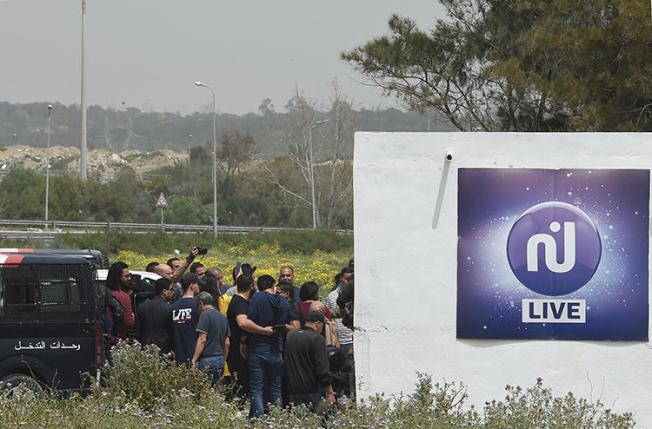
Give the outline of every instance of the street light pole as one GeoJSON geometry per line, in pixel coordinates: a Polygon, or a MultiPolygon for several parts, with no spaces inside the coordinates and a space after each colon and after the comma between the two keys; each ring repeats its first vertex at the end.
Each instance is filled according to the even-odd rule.
{"type": "Polygon", "coordinates": [[[319,121],[310,126],[309,131],[308,139],[309,149],[309,170],[311,189],[312,209],[313,225],[313,229],[317,229],[317,214],[316,199],[315,190],[314,167],[313,151],[312,136],[312,130],[315,128],[328,122],[328,119],[324,119],[326,120],[319,121]]]}
{"type": "Polygon", "coordinates": [[[48,120],[47,139],[46,162],[46,178],[45,201],[45,221],[47,222],[49,219],[49,187],[50,165],[50,160],[49,162],[50,154],[51,128],[51,116],[53,108],[53,105],[49,104],[48,107],[48,120]]]}
{"type": "Polygon", "coordinates": [[[88,159],[87,136],[87,121],[86,98],[86,81],[85,77],[86,67],[86,56],[87,34],[87,0],[82,0],[82,31],[81,54],[81,103],[80,107],[81,111],[81,133],[80,156],[80,177],[82,181],[87,180],[87,165],[88,159]]]}
{"type": "Polygon", "coordinates": [[[215,93],[213,89],[200,81],[196,81],[195,86],[207,88],[211,92],[212,98],[213,133],[212,165],[213,200],[213,230],[214,238],[217,239],[217,171],[216,154],[217,150],[216,131],[216,104],[215,93]]]}

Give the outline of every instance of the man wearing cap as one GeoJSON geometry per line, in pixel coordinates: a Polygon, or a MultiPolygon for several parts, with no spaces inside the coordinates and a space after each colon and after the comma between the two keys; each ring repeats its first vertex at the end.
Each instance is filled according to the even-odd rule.
{"type": "Polygon", "coordinates": [[[284,351],[284,358],[286,369],[287,386],[290,403],[297,405],[304,404],[314,411],[318,410],[323,398],[329,406],[335,404],[335,396],[331,384],[331,379],[329,371],[329,364],[325,341],[320,334],[325,322],[325,318],[323,314],[317,311],[309,311],[304,318],[304,324],[300,329],[291,331],[287,335],[284,351]]]}
{"type": "Polygon", "coordinates": [[[194,298],[199,292],[199,279],[197,275],[193,273],[185,273],[181,279],[181,283],[183,290],[183,295],[172,307],[172,320],[174,328],[174,348],[177,364],[189,363],[194,354],[197,337],[196,329],[198,321],[199,315],[198,309],[194,298]]]}

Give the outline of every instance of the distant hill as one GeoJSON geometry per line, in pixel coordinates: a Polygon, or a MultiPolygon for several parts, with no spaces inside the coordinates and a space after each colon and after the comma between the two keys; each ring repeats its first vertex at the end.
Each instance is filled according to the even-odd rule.
{"type": "MultiPolygon", "coordinates": [[[[199,113],[184,115],[174,113],[144,112],[134,108],[123,110],[106,109],[98,106],[90,106],[88,110],[88,144],[90,149],[107,149],[113,153],[133,149],[149,151],[161,149],[172,149],[185,150],[192,146],[204,144],[212,139],[212,119],[210,114],[199,113]]],[[[398,109],[372,110],[353,110],[350,124],[343,132],[348,157],[352,154],[354,131],[409,131],[413,132],[434,131],[454,131],[453,127],[445,120],[427,117],[415,112],[404,112],[398,109]]],[[[45,147],[47,138],[47,103],[14,104],[0,101],[0,147],[21,145],[45,147]]],[[[275,121],[258,114],[235,115],[231,114],[218,114],[217,119],[218,138],[223,132],[238,131],[251,134],[255,139],[259,156],[270,157],[277,153],[271,130],[283,121],[284,112],[274,112],[275,121]]],[[[77,105],[66,106],[58,103],[53,106],[51,145],[70,146],[79,146],[80,136],[80,111],[77,105]]]]}

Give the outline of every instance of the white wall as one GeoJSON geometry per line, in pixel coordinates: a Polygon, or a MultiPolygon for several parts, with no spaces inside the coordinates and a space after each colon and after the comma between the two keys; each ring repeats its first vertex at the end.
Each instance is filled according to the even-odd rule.
{"type": "Polygon", "coordinates": [[[356,133],[354,165],[355,261],[356,268],[355,339],[357,381],[360,394],[411,392],[416,378],[416,371],[429,373],[437,380],[464,381],[472,402],[481,407],[487,399],[503,399],[505,384],[531,387],[539,376],[558,396],[572,390],[578,396],[601,400],[616,410],[633,412],[639,427],[652,427],[652,351],[649,343],[617,342],[467,340],[456,340],[457,200],[457,169],[471,167],[522,168],[650,168],[652,164],[652,134],[412,133],[356,133]],[[440,218],[436,220],[436,204],[443,171],[446,175],[440,218]],[[454,157],[447,171],[445,157],[450,150],[454,157]]]}

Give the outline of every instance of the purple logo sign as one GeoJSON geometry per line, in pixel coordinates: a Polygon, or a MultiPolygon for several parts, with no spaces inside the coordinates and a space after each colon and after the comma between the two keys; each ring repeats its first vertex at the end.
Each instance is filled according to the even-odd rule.
{"type": "Polygon", "coordinates": [[[598,231],[591,219],[582,211],[573,205],[561,202],[546,202],[533,206],[521,215],[511,229],[507,244],[507,255],[512,272],[522,284],[532,291],[543,295],[554,296],[566,295],[580,289],[593,277],[599,265],[601,256],[601,243],[598,231]]]}
{"type": "Polygon", "coordinates": [[[458,176],[457,337],[471,339],[625,340],[648,341],[649,232],[650,170],[614,169],[573,169],[459,168],[458,176]]]}

